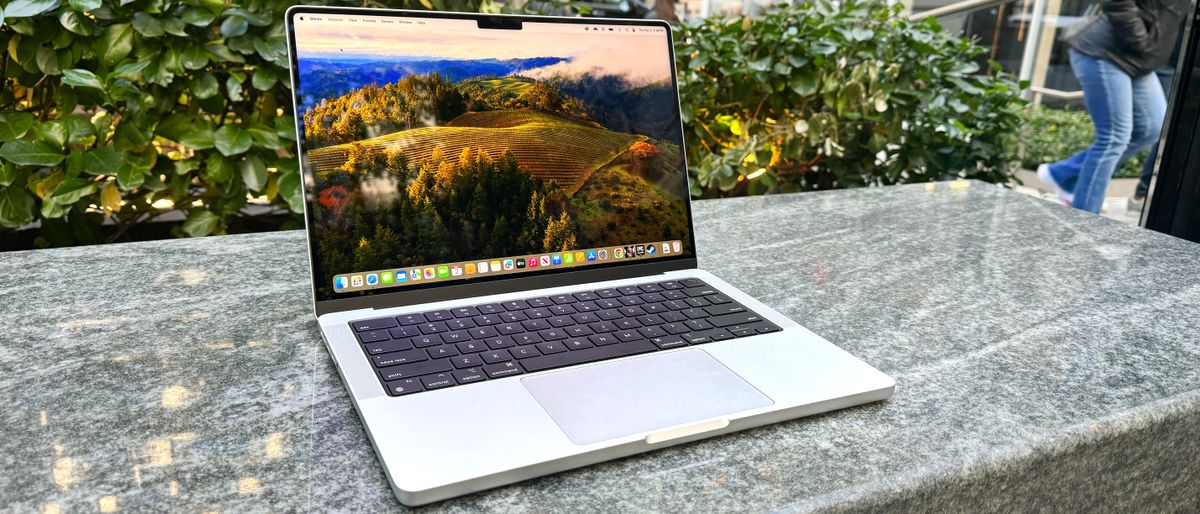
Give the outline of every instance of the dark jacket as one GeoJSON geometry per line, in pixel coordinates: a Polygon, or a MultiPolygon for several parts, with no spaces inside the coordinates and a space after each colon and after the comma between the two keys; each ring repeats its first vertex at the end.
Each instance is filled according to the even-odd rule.
{"type": "Polygon", "coordinates": [[[1084,27],[1071,38],[1070,47],[1081,53],[1113,62],[1131,76],[1137,77],[1150,72],[1168,63],[1189,7],[1189,0],[1103,0],[1101,14],[1088,21],[1084,27]]]}

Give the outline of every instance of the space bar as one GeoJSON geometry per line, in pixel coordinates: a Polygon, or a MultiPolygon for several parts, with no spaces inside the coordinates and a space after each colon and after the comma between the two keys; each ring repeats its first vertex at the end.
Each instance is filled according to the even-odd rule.
{"type": "Polygon", "coordinates": [[[646,340],[641,340],[600,347],[596,347],[578,350],[574,350],[543,356],[524,359],[520,361],[527,372],[534,372],[554,368],[632,355],[654,351],[658,349],[655,345],[646,340]]]}

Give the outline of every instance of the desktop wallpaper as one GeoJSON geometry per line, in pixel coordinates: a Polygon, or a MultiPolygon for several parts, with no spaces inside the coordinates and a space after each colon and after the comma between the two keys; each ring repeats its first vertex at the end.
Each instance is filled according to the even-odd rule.
{"type": "Polygon", "coordinates": [[[334,274],[674,239],[690,241],[686,210],[687,181],[682,159],[680,127],[665,34],[566,33],[504,30],[365,29],[335,24],[297,23],[298,94],[307,170],[314,183],[311,206],[315,225],[317,279],[327,297],[334,274]]]}

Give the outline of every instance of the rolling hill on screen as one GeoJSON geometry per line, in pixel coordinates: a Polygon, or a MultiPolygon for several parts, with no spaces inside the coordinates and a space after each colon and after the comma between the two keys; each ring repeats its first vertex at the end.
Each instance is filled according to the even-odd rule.
{"type": "Polygon", "coordinates": [[[441,126],[415,128],[352,143],[332,146],[310,151],[307,156],[318,174],[335,171],[346,161],[350,145],[357,144],[384,151],[401,151],[410,162],[417,163],[428,160],[438,148],[443,156],[456,156],[465,148],[480,149],[496,157],[510,150],[521,168],[535,178],[555,181],[568,193],[574,192],[597,170],[604,167],[627,152],[633,143],[643,141],[659,146],[669,146],[676,153],[673,145],[652,140],[644,136],[611,131],[596,125],[548,113],[525,109],[500,111],[468,112],[441,126]]]}

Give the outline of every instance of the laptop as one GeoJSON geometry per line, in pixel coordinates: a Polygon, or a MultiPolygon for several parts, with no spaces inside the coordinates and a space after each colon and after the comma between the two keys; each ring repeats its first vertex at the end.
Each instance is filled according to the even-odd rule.
{"type": "Polygon", "coordinates": [[[889,398],[894,380],[698,266],[670,25],[659,21],[540,17],[293,6],[286,17],[315,309],[320,331],[398,499],[409,506],[425,504],[564,470],[767,424],[889,398]]]}

